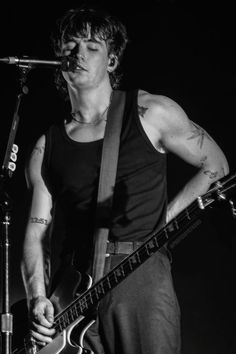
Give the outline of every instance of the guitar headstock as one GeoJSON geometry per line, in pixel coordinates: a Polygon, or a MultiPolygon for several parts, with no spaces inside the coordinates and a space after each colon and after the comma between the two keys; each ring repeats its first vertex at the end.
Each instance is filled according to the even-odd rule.
{"type": "Polygon", "coordinates": [[[209,190],[201,199],[203,209],[210,204],[215,201],[222,202],[227,202],[230,206],[233,217],[236,217],[236,209],[234,203],[235,198],[236,200],[236,172],[227,175],[220,179],[214,183],[213,184],[209,190]]]}

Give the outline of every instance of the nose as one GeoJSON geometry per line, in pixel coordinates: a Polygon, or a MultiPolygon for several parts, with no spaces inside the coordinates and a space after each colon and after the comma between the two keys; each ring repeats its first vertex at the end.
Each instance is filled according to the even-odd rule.
{"type": "Polygon", "coordinates": [[[85,59],[85,54],[83,49],[81,45],[77,44],[71,51],[71,56],[77,59],[77,58],[82,61],[85,59]]]}

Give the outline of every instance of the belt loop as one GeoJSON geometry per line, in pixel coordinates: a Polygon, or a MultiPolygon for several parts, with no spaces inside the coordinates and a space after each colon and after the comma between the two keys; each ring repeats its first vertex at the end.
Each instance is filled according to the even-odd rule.
{"type": "Polygon", "coordinates": [[[117,241],[115,241],[114,244],[114,254],[118,254],[119,252],[119,245],[117,241]]]}

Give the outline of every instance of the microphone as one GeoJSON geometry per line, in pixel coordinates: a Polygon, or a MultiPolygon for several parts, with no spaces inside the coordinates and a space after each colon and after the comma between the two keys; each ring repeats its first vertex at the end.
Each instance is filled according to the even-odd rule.
{"type": "Polygon", "coordinates": [[[20,58],[15,56],[0,58],[0,63],[11,64],[19,66],[40,67],[50,67],[48,68],[58,67],[62,66],[62,70],[67,71],[70,65],[70,63],[69,58],[65,57],[61,57],[56,60],[44,60],[25,57],[20,58]]]}

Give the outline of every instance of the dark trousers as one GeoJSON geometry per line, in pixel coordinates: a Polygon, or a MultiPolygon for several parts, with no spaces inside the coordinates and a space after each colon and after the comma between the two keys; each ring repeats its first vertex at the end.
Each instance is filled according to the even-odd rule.
{"type": "MultiPolygon", "coordinates": [[[[107,295],[99,304],[97,321],[89,328],[85,336],[84,346],[97,354],[180,354],[180,312],[178,303],[173,286],[170,263],[168,257],[158,252],[145,262],[127,278],[107,295]]],[[[106,264],[106,272],[111,269],[126,256],[116,255],[108,258],[106,264]]]]}

